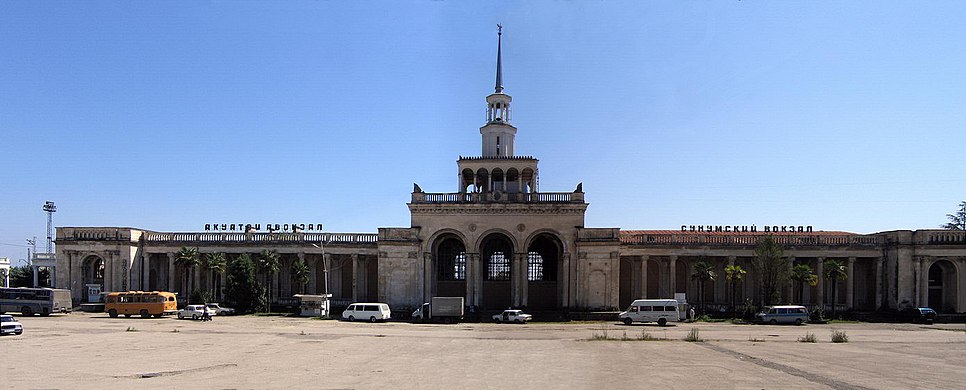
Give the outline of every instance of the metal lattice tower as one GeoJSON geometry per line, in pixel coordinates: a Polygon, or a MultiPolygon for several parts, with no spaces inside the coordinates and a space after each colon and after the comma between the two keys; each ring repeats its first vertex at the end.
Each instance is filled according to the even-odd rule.
{"type": "Polygon", "coordinates": [[[46,201],[42,209],[47,213],[47,240],[46,253],[52,253],[53,248],[52,247],[53,232],[52,229],[52,214],[56,211],[56,207],[53,201],[46,201]]]}

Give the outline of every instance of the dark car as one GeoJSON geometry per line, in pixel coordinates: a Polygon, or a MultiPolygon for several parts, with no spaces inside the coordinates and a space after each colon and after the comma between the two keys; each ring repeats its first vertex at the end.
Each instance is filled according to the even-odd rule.
{"type": "Polygon", "coordinates": [[[903,320],[918,323],[930,324],[934,322],[937,316],[937,312],[929,307],[924,307],[922,308],[913,308],[902,311],[901,316],[903,320]]]}

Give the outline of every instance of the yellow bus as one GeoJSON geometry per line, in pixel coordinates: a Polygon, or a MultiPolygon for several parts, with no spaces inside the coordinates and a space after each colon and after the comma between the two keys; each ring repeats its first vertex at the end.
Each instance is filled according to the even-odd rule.
{"type": "Polygon", "coordinates": [[[105,306],[104,310],[113,318],[121,314],[127,317],[134,315],[139,315],[143,318],[149,318],[150,316],[159,317],[166,314],[173,314],[177,312],[177,301],[175,293],[160,291],[130,291],[128,292],[114,292],[108,293],[105,297],[105,306]]]}

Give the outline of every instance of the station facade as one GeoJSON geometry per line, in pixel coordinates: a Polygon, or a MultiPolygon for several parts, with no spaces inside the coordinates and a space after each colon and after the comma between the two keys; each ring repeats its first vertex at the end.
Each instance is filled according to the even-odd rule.
{"type": "Polygon", "coordinates": [[[210,290],[221,296],[225,276],[202,269],[188,270],[176,263],[176,253],[182,248],[196,248],[202,253],[225,253],[229,261],[242,254],[257,255],[267,250],[281,254],[280,272],[271,276],[273,301],[284,300],[299,292],[290,267],[300,259],[309,265],[310,275],[304,294],[332,294],[335,300],[385,302],[396,308],[416,307],[433,296],[464,296],[468,305],[486,311],[518,306],[535,311],[577,311],[614,310],[640,298],[669,298],[684,292],[690,301],[721,308],[731,300],[724,276],[724,267],[737,264],[749,272],[734,296],[738,302],[757,302],[760,283],[750,264],[760,238],[770,235],[781,245],[793,264],[808,264],[821,276],[826,260],[836,259],[846,266],[848,276],[831,289],[824,277],[802,291],[789,284],[784,288],[783,297],[788,302],[864,311],[929,306],[946,313],[966,313],[966,231],[906,230],[866,234],[820,231],[802,227],[763,227],[752,231],[746,227],[683,226],[674,230],[631,230],[584,227],[587,205],[581,183],[571,191],[545,192],[539,188],[538,158],[517,155],[510,97],[503,88],[501,44],[498,40],[495,92],[486,97],[486,122],[481,128],[481,155],[459,157],[457,164],[458,185],[454,192],[425,192],[415,183],[408,206],[412,217],[409,228],[379,228],[377,233],[329,233],[292,229],[264,232],[254,229],[227,229],[223,226],[204,232],[160,232],[128,227],[57,227],[55,286],[71,289],[76,300],[87,301],[106,291],[167,290],[186,295],[197,289],[210,290]],[[697,262],[711,263],[719,277],[701,287],[690,277],[697,262]]]}

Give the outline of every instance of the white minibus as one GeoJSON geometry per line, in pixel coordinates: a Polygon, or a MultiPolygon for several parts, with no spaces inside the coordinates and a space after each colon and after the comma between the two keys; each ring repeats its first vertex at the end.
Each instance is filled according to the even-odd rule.
{"type": "Polygon", "coordinates": [[[371,322],[386,321],[390,319],[391,313],[389,306],[384,303],[352,303],[342,314],[342,318],[350,321],[361,320],[367,320],[371,322]]]}
{"type": "Polygon", "coordinates": [[[626,311],[620,313],[618,317],[625,324],[629,325],[635,322],[657,322],[660,326],[664,326],[668,321],[680,321],[680,315],[678,302],[674,299],[640,299],[632,302],[626,311]]]}

